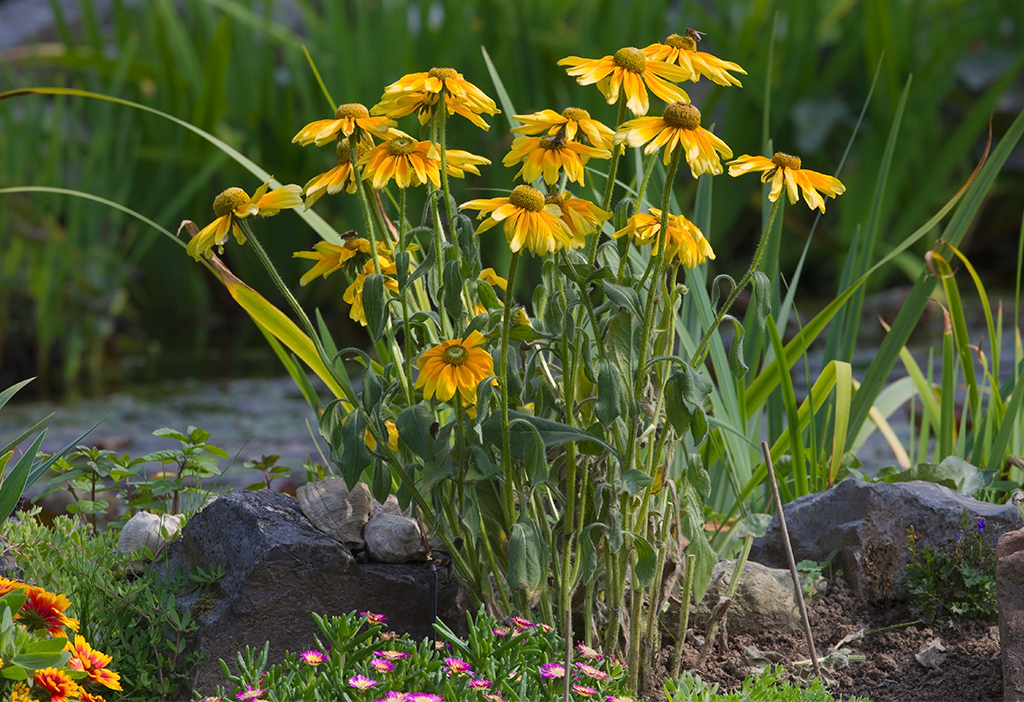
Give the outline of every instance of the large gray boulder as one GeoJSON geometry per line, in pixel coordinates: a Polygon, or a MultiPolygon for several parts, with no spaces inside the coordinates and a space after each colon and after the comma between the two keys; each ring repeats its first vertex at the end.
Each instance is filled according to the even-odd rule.
{"type": "MultiPolygon", "coordinates": [[[[334,616],[356,611],[370,611],[386,615],[389,629],[421,639],[430,632],[430,591],[432,576],[429,564],[359,564],[346,547],[310,524],[293,497],[272,491],[239,491],[216,499],[188,522],[179,540],[170,545],[163,569],[187,572],[196,567],[220,566],[226,574],[211,588],[201,589],[178,598],[178,607],[189,611],[199,626],[194,644],[206,657],[195,673],[193,688],[203,694],[212,694],[216,684],[227,684],[217,660],[235,661],[235,653],[247,645],[260,648],[270,641],[270,663],[281,662],[285,651],[299,652],[314,646],[314,636],[320,633],[310,613],[334,616]]],[[[465,611],[471,606],[467,593],[454,582],[438,573],[438,617],[458,632],[465,629],[465,611]]]]}
{"type": "MultiPolygon", "coordinates": [[[[796,560],[824,561],[833,550],[838,551],[834,561],[857,596],[868,601],[884,601],[896,597],[903,572],[910,559],[907,543],[908,529],[913,525],[919,547],[941,545],[960,530],[960,515],[965,509],[974,523],[984,517],[987,529],[996,534],[1023,527],[1024,523],[1015,507],[978,501],[937,484],[919,481],[896,483],[872,483],[847,479],[828,491],[799,498],[784,506],[787,525],[796,560]]],[[[777,516],[773,516],[765,536],[756,538],[749,559],[772,567],[787,568],[777,516]]]]}
{"type": "Polygon", "coordinates": [[[997,543],[997,556],[996,593],[998,605],[998,618],[1002,660],[1004,697],[1005,702],[1024,702],[1024,529],[1002,534],[997,543]]]}

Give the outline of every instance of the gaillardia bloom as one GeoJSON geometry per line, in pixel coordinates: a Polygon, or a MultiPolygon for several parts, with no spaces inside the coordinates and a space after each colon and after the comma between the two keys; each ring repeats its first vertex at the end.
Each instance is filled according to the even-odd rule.
{"type": "Polygon", "coordinates": [[[400,189],[421,185],[429,180],[436,187],[440,187],[440,157],[437,149],[430,141],[417,141],[407,134],[397,129],[389,129],[384,142],[366,153],[360,158],[359,165],[362,169],[362,179],[371,181],[373,189],[383,189],[393,178],[400,189]]]}
{"type": "Polygon", "coordinates": [[[515,119],[522,125],[512,129],[511,132],[529,135],[535,135],[545,131],[551,136],[561,132],[569,141],[576,141],[578,132],[584,134],[591,145],[610,150],[612,145],[613,130],[602,123],[591,118],[589,112],[580,108],[568,107],[561,114],[549,109],[527,115],[514,115],[515,119]]]}
{"type": "Polygon", "coordinates": [[[558,206],[561,211],[561,219],[569,228],[575,238],[585,237],[599,230],[603,222],[611,218],[612,213],[603,210],[587,200],[574,197],[569,191],[559,193],[550,193],[545,196],[545,204],[558,206]]]}
{"type": "Polygon", "coordinates": [[[459,114],[486,131],[490,126],[478,115],[485,113],[492,116],[499,113],[494,102],[473,84],[465,80],[462,74],[451,68],[435,68],[427,72],[408,74],[386,88],[381,101],[370,110],[375,115],[385,115],[396,120],[417,110],[419,122],[425,125],[433,116],[443,91],[445,98],[445,104],[448,114],[459,114]]]}
{"type": "MultiPolygon", "coordinates": [[[[350,318],[358,322],[363,326],[368,326],[362,299],[362,295],[367,275],[375,273],[373,261],[369,260],[364,265],[364,273],[359,274],[346,290],[343,296],[343,300],[351,305],[350,318]]],[[[396,263],[380,256],[379,261],[381,268],[381,272],[385,275],[384,279],[385,289],[398,293],[398,281],[394,277],[397,273],[396,263]]]]}
{"type": "Polygon", "coordinates": [[[339,134],[347,137],[357,134],[358,140],[372,144],[372,136],[384,134],[395,122],[387,117],[375,116],[371,117],[366,107],[358,103],[341,104],[336,110],[334,118],[315,121],[302,128],[291,141],[304,146],[314,143],[318,146],[322,146],[336,139],[339,134]]]}
{"type": "Polygon", "coordinates": [[[777,201],[784,182],[791,205],[796,203],[800,190],[809,208],[825,212],[825,203],[821,193],[833,198],[845,192],[845,186],[835,177],[808,170],[801,169],[801,158],[777,151],[771,159],[760,156],[743,155],[728,163],[730,176],[736,176],[750,172],[762,171],[761,182],[767,182],[771,178],[772,186],[768,198],[773,202],[777,201]]]}
{"type": "MultiPolygon", "coordinates": [[[[684,216],[668,215],[668,241],[665,252],[668,259],[677,258],[682,265],[692,268],[704,262],[707,258],[714,259],[715,254],[700,230],[684,216]]],[[[662,211],[651,207],[649,213],[638,213],[628,220],[627,226],[613,234],[611,238],[619,238],[626,235],[631,236],[637,245],[653,244],[652,254],[657,254],[666,235],[661,231],[662,211]]]]}
{"type": "Polygon", "coordinates": [[[681,67],[655,60],[648,60],[640,50],[632,47],[626,47],[617,51],[614,55],[592,60],[573,56],[559,60],[557,65],[568,65],[567,74],[576,77],[579,84],[588,85],[596,83],[609,105],[618,101],[620,89],[624,89],[628,107],[635,116],[645,116],[649,109],[649,100],[645,85],[660,98],[666,102],[690,102],[686,92],[672,83],[688,80],[689,73],[681,67]]]}
{"type": "Polygon", "coordinates": [[[68,648],[73,656],[69,660],[68,665],[71,670],[87,672],[87,679],[110,689],[121,691],[120,678],[119,674],[106,668],[112,659],[110,655],[94,650],[82,635],[76,635],[73,646],[69,644],[68,648]]]}
{"type": "Polygon", "coordinates": [[[229,232],[234,235],[239,244],[244,244],[246,237],[237,221],[253,215],[267,217],[275,215],[281,210],[302,206],[301,189],[299,185],[289,185],[267,192],[270,183],[268,181],[258,188],[251,198],[240,188],[232,187],[219,194],[214,200],[213,207],[216,219],[191,239],[186,248],[187,253],[196,260],[203,254],[208,258],[212,255],[212,246],[217,245],[219,253],[223,253],[223,246],[227,240],[229,232]]]}
{"type": "Polygon", "coordinates": [[[557,205],[545,203],[544,194],[530,186],[519,185],[506,197],[474,200],[463,204],[462,208],[481,210],[478,219],[491,215],[476,229],[478,235],[502,222],[506,239],[512,252],[518,252],[525,247],[536,254],[543,255],[565,249],[578,249],[586,245],[583,236],[576,236],[561,219],[562,211],[557,205]]]}
{"type": "Polygon", "coordinates": [[[688,71],[688,81],[697,82],[702,75],[720,85],[741,87],[740,81],[728,72],[733,71],[746,75],[746,71],[736,63],[720,59],[710,54],[697,50],[697,41],[700,34],[689,29],[685,35],[672,34],[666,39],[664,44],[654,43],[641,51],[647,59],[676,64],[688,71]]]}
{"type": "Polygon", "coordinates": [[[64,671],[51,667],[47,667],[40,670],[36,670],[33,674],[34,687],[45,692],[49,697],[48,702],[67,702],[72,699],[79,699],[80,687],[64,671]]]}
{"type": "MultiPolygon", "coordinates": [[[[371,260],[371,246],[369,240],[361,237],[345,238],[342,245],[324,241],[314,243],[314,251],[306,251],[294,252],[293,257],[318,261],[315,265],[300,278],[300,285],[304,286],[320,275],[325,278],[343,267],[354,272],[362,270],[367,261],[371,260]]],[[[382,256],[389,256],[390,252],[383,243],[377,242],[378,254],[382,256]]]]}
{"type": "Polygon", "coordinates": [[[67,627],[75,631],[79,629],[79,622],[75,619],[67,617],[64,613],[71,603],[65,595],[52,593],[41,587],[28,586],[23,589],[28,599],[22,607],[19,614],[15,615],[15,619],[21,620],[30,631],[45,629],[52,637],[68,638],[62,627],[67,627]]]}
{"type": "Polygon", "coordinates": [[[701,126],[701,115],[699,110],[691,104],[676,102],[667,106],[662,117],[642,117],[624,122],[614,136],[617,144],[623,141],[628,145],[635,148],[647,143],[643,153],[649,155],[666,145],[663,161],[667,165],[671,155],[677,148],[682,148],[694,179],[703,173],[721,174],[723,170],[720,158],[716,151],[726,158],[732,158],[732,151],[723,141],[701,126]]]}
{"type": "Polygon", "coordinates": [[[417,360],[419,372],[415,385],[416,390],[422,388],[425,400],[434,397],[447,403],[458,391],[465,405],[475,405],[477,386],[486,378],[494,374],[493,359],[487,351],[480,347],[486,340],[479,331],[475,330],[463,339],[447,340],[423,352],[417,360]]]}
{"type": "MultiPolygon", "coordinates": [[[[350,143],[348,137],[338,140],[336,151],[336,166],[328,171],[313,178],[304,186],[303,192],[306,197],[305,206],[307,210],[311,207],[325,194],[336,194],[344,187],[349,194],[355,193],[358,184],[351,161],[350,143]]],[[[360,143],[360,153],[366,150],[366,146],[360,143]]]]}
{"type": "Polygon", "coordinates": [[[568,140],[564,135],[556,134],[537,137],[524,136],[513,139],[511,151],[503,158],[503,163],[507,168],[523,160],[523,166],[515,177],[521,177],[526,182],[531,183],[542,175],[546,184],[555,184],[558,180],[560,170],[564,168],[568,180],[584,185],[584,166],[590,158],[609,159],[612,153],[606,149],[586,145],[582,143],[568,140]]]}

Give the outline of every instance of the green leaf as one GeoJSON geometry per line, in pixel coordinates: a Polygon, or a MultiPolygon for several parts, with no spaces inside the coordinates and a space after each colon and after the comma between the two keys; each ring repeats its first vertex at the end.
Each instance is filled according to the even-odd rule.
{"type": "Polygon", "coordinates": [[[640,299],[638,293],[632,288],[618,285],[605,281],[603,281],[601,286],[609,299],[619,306],[627,309],[632,312],[636,319],[642,319],[643,315],[640,299]]]}
{"type": "Polygon", "coordinates": [[[463,311],[462,294],[463,275],[458,261],[447,261],[444,266],[443,273],[443,303],[446,310],[451,317],[456,319],[460,317],[463,311]]]}
{"type": "Polygon", "coordinates": [[[12,665],[32,671],[50,667],[59,668],[65,664],[70,657],[70,652],[67,651],[54,653],[28,653],[15,655],[11,661],[12,665]]]}
{"type": "Polygon", "coordinates": [[[374,273],[366,276],[362,293],[362,301],[367,323],[367,328],[370,334],[372,343],[376,343],[383,337],[386,321],[385,310],[386,302],[385,281],[383,275],[374,273]]]}
{"type": "Polygon", "coordinates": [[[648,485],[652,484],[654,479],[649,475],[643,471],[633,468],[623,472],[620,480],[622,487],[629,496],[633,496],[645,489],[648,485]]]}
{"type": "Polygon", "coordinates": [[[168,428],[160,428],[151,433],[155,436],[167,438],[172,438],[180,441],[184,443],[189,443],[189,437],[182,433],[176,430],[168,428]]]}
{"type": "Polygon", "coordinates": [[[598,363],[598,393],[596,405],[596,415],[604,427],[608,428],[622,415],[625,398],[621,378],[615,366],[606,359],[601,359],[598,363]]]}
{"type": "MultiPolygon", "coordinates": [[[[596,442],[611,455],[615,455],[614,449],[603,440],[590,433],[568,425],[516,411],[509,410],[511,448],[513,457],[522,459],[526,457],[524,448],[527,432],[533,429],[537,430],[546,448],[572,442],[596,442]],[[533,427],[525,427],[511,420],[523,420],[533,427]]],[[[498,448],[502,446],[501,419],[499,415],[493,415],[483,423],[484,437],[498,448]]]]}
{"type": "Polygon", "coordinates": [[[759,329],[764,330],[768,315],[771,313],[772,293],[771,288],[771,284],[766,274],[759,270],[754,272],[752,279],[752,284],[755,301],[756,321],[759,329]]]}
{"type": "Polygon", "coordinates": [[[362,400],[364,408],[372,409],[379,406],[383,395],[383,382],[380,377],[375,371],[371,362],[364,369],[362,381],[362,400]]]}
{"type": "Polygon", "coordinates": [[[637,554],[637,562],[634,567],[634,571],[641,585],[645,587],[650,586],[654,581],[657,568],[657,558],[654,549],[646,539],[636,534],[631,534],[633,540],[632,544],[637,554]]]}
{"type": "Polygon", "coordinates": [[[421,403],[405,409],[400,413],[396,421],[396,425],[401,439],[417,456],[428,462],[435,460],[434,445],[434,438],[431,432],[436,424],[436,420],[428,407],[421,403]]]}
{"type": "Polygon", "coordinates": [[[530,519],[525,517],[525,523],[521,521],[512,525],[509,535],[509,562],[507,574],[507,581],[513,590],[536,589],[539,585],[541,580],[540,549],[536,537],[536,531],[529,526],[530,519]]]}
{"type": "Polygon", "coordinates": [[[743,343],[744,329],[740,321],[736,318],[729,315],[725,316],[732,321],[734,332],[730,345],[728,353],[729,365],[734,377],[740,380],[743,378],[748,370],[743,358],[743,343]]]}
{"type": "Polygon", "coordinates": [[[0,484],[0,520],[5,520],[13,513],[27,486],[30,470],[46,433],[45,428],[35,440],[29,449],[21,457],[0,484]]]}
{"type": "Polygon", "coordinates": [[[391,493],[392,481],[391,473],[381,460],[376,460],[374,464],[371,486],[371,492],[373,497],[379,502],[383,503],[391,493]]]}
{"type": "Polygon", "coordinates": [[[477,286],[477,293],[483,306],[488,310],[493,310],[500,309],[502,305],[490,284],[483,281],[478,281],[477,286]]]}
{"type": "Polygon", "coordinates": [[[919,480],[941,484],[961,494],[970,496],[987,486],[984,472],[962,459],[955,456],[948,456],[939,464],[921,463],[906,470],[892,473],[887,471],[881,478],[884,482],[892,483],[919,480]]]}
{"type": "Polygon", "coordinates": [[[547,462],[544,443],[539,432],[533,425],[521,420],[510,422],[510,428],[515,425],[523,426],[526,430],[523,436],[523,449],[525,456],[525,468],[530,481],[530,486],[534,487],[546,481],[548,477],[549,469],[547,462]]]}

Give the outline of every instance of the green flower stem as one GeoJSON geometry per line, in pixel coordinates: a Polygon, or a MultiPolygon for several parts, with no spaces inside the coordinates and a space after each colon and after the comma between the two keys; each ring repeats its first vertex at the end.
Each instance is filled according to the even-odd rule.
{"type": "MultiPolygon", "coordinates": [[[[406,378],[412,378],[412,351],[411,344],[412,340],[409,311],[411,303],[411,297],[407,285],[402,294],[403,330],[405,373],[406,378]]],[[[399,232],[398,250],[406,251],[405,231],[406,215],[406,189],[400,189],[400,209],[398,222],[399,232]]],[[[414,402],[414,396],[411,387],[407,397],[408,405],[412,406],[414,402]]]]}
{"type": "MultiPolygon", "coordinates": [[[[584,305],[592,326],[594,338],[602,357],[606,356],[604,345],[603,338],[600,332],[595,312],[591,300],[583,283],[579,278],[575,269],[570,263],[564,250],[560,254],[564,263],[566,264],[564,270],[568,270],[571,278],[579,291],[581,300],[584,305]]],[[[572,404],[567,400],[566,409],[571,415],[572,404]]]]}
{"type": "Polygon", "coordinates": [[[504,614],[511,614],[512,610],[512,606],[507,583],[502,575],[504,571],[500,568],[496,558],[487,532],[486,521],[482,511],[478,510],[480,525],[480,538],[484,548],[494,579],[502,605],[504,614]]]}
{"type": "Polygon", "coordinates": [[[376,274],[382,274],[377,247],[376,236],[373,221],[372,211],[362,184],[362,173],[358,163],[358,142],[360,135],[358,130],[349,136],[350,152],[350,160],[355,176],[356,182],[361,185],[357,189],[361,209],[368,238],[370,242],[371,255],[374,262],[374,269],[376,274]]]}
{"type": "Polygon", "coordinates": [[[516,482],[514,477],[511,451],[509,417],[509,389],[507,375],[508,348],[512,311],[514,304],[513,294],[515,287],[515,278],[520,256],[520,252],[514,252],[511,257],[507,279],[507,289],[502,324],[500,356],[500,367],[498,371],[499,382],[501,389],[502,454],[505,479],[505,497],[506,523],[511,526],[515,521],[514,495],[516,482]]]}
{"type": "Polygon", "coordinates": [[[766,246],[778,208],[778,200],[773,204],[750,266],[740,281],[732,290],[729,296],[718,312],[712,324],[705,333],[689,365],[695,368],[702,363],[712,336],[722,321],[741,291],[750,283],[754,273],[758,268],[766,246]]]}
{"type": "MultiPolygon", "coordinates": [[[[606,211],[610,210],[612,200],[614,192],[618,162],[623,150],[622,144],[614,145],[610,162],[602,209],[606,211]]],[[[598,246],[602,232],[599,228],[594,234],[590,243],[587,257],[589,262],[592,266],[596,260],[598,246]]],[[[616,130],[625,121],[626,113],[626,101],[625,90],[620,96],[616,121],[616,130]]]]}
{"type": "MultiPolygon", "coordinates": [[[[435,115],[439,123],[440,141],[439,145],[441,165],[440,173],[446,213],[450,235],[454,245],[455,260],[462,264],[462,252],[455,239],[455,213],[452,208],[452,199],[450,193],[450,180],[447,165],[446,130],[447,111],[445,102],[447,95],[446,91],[442,91],[437,110],[435,115]]],[[[464,310],[464,320],[472,316],[472,299],[469,293],[468,282],[464,276],[461,281],[464,310]]]]}
{"type": "MultiPolygon", "coordinates": [[[[569,672],[572,661],[572,620],[571,609],[575,570],[572,563],[574,540],[574,525],[576,489],[576,467],[577,459],[575,442],[569,442],[566,446],[565,456],[566,466],[566,477],[565,490],[566,502],[563,514],[563,546],[561,579],[555,579],[559,586],[561,598],[561,610],[564,614],[563,635],[566,645],[564,660],[566,674],[564,678],[563,702],[569,702],[571,689],[569,672]]],[[[575,393],[576,359],[571,355],[571,341],[562,334],[562,343],[564,403],[567,424],[574,425],[573,409],[575,393]]],[[[594,330],[595,338],[600,338],[594,315],[588,301],[588,308],[594,330]]],[[[580,287],[581,296],[587,297],[581,286],[580,287]]],[[[575,271],[572,278],[576,279],[575,271]]]]}
{"type": "Polygon", "coordinates": [[[642,208],[643,203],[646,196],[646,190],[656,162],[658,157],[658,152],[651,154],[651,155],[645,170],[641,184],[637,191],[637,204],[638,210],[642,208]]]}
{"type": "MultiPolygon", "coordinates": [[[[640,644],[643,616],[644,587],[642,587],[635,572],[635,562],[637,558],[634,551],[630,559],[633,563],[630,595],[630,626],[629,649],[627,659],[627,664],[629,672],[628,685],[630,689],[637,689],[640,669],[640,644]]],[[[652,601],[651,606],[655,606],[652,601]]]]}

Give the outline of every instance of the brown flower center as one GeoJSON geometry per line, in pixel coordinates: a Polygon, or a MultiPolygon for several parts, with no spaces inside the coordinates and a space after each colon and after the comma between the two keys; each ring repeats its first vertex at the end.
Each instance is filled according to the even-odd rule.
{"type": "Polygon", "coordinates": [[[443,68],[433,67],[428,72],[428,77],[437,78],[444,80],[453,79],[457,77],[457,71],[452,68],[443,68]]]}
{"type": "Polygon", "coordinates": [[[458,366],[465,364],[468,359],[469,353],[462,345],[454,344],[445,349],[442,354],[444,362],[449,365],[458,366]]]}
{"type": "Polygon", "coordinates": [[[665,44],[675,49],[681,49],[689,51],[697,51],[696,42],[692,37],[678,34],[672,34],[665,40],[665,44]]]}
{"type": "Polygon", "coordinates": [[[794,170],[799,170],[801,167],[801,158],[781,152],[776,152],[771,160],[777,166],[794,170]]]}
{"type": "Polygon", "coordinates": [[[627,47],[619,50],[615,53],[613,58],[615,63],[620,67],[631,71],[635,73],[641,74],[646,70],[647,60],[639,49],[632,47],[627,47]]]}
{"type": "Polygon", "coordinates": [[[250,200],[249,196],[241,189],[236,187],[232,187],[219,194],[215,199],[213,205],[213,209],[216,217],[221,217],[231,212],[236,208],[246,203],[250,200]]]}
{"type": "Polygon", "coordinates": [[[351,152],[349,138],[338,139],[336,150],[336,161],[338,165],[344,165],[351,162],[351,152]]]}
{"type": "Polygon", "coordinates": [[[392,156],[406,156],[416,151],[416,145],[413,140],[405,137],[398,137],[388,142],[388,153],[392,156]]]}
{"type": "Polygon", "coordinates": [[[701,115],[699,110],[692,105],[680,102],[674,102],[666,107],[663,116],[664,121],[671,127],[692,130],[697,129],[701,123],[701,115]]]}
{"type": "Polygon", "coordinates": [[[564,147],[566,142],[564,137],[560,134],[549,135],[541,136],[539,144],[540,148],[548,150],[560,150],[564,147]]]}
{"type": "Polygon", "coordinates": [[[545,202],[544,196],[539,190],[527,185],[519,185],[509,194],[509,202],[514,205],[523,209],[535,212],[540,211],[544,208],[545,202]]]}
{"type": "Polygon", "coordinates": [[[348,118],[355,119],[369,118],[369,113],[366,107],[359,103],[349,103],[340,105],[335,112],[335,119],[344,119],[348,118]]]}
{"type": "Polygon", "coordinates": [[[590,113],[582,108],[570,107],[563,110],[562,115],[565,119],[578,122],[585,119],[590,119],[590,113]]]}

